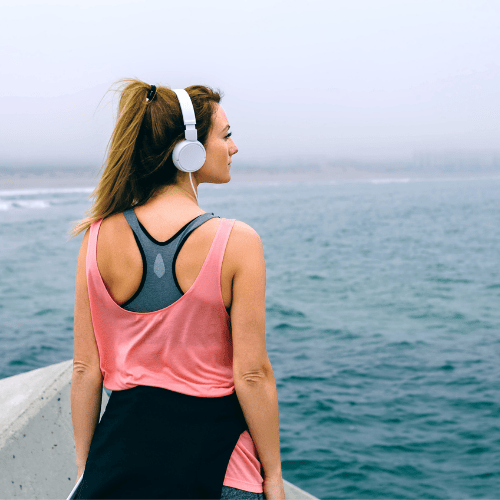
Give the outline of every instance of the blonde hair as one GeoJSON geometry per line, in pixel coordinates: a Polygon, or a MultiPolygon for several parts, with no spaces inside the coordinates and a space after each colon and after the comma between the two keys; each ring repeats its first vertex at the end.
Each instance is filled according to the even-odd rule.
{"type": "MultiPolygon", "coordinates": [[[[136,79],[125,79],[117,82],[126,84],[121,91],[117,122],[107,147],[107,152],[102,174],[97,186],[90,196],[94,201],[85,218],[76,222],[69,236],[74,237],[91,226],[94,222],[132,207],[144,204],[163,186],[175,184],[177,177],[177,170],[172,160],[172,152],[176,144],[184,138],[184,125],[179,102],[175,93],[168,87],[158,85],[155,96],[150,100],[146,98],[151,89],[151,85],[136,79]]],[[[222,96],[221,92],[202,85],[194,85],[186,88],[194,107],[199,141],[205,145],[211,128],[213,115],[222,96]]]]}

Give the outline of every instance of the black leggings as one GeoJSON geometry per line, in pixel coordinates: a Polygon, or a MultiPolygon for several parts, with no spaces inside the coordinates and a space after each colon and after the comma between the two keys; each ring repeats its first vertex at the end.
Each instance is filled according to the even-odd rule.
{"type": "Polygon", "coordinates": [[[258,493],[250,492],[235,488],[226,486],[223,486],[222,489],[221,500],[265,500],[265,496],[264,493],[258,493]]]}

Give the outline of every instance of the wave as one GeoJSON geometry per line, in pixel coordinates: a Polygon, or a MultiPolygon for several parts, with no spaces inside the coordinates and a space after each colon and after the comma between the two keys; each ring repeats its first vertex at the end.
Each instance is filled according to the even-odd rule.
{"type": "Polygon", "coordinates": [[[367,179],[367,181],[374,184],[393,183],[397,182],[401,183],[414,182],[440,182],[457,181],[496,180],[500,180],[500,176],[496,175],[492,175],[488,176],[451,176],[437,177],[439,176],[431,177],[421,177],[399,178],[395,178],[367,179]]]}
{"type": "Polygon", "coordinates": [[[0,201],[0,210],[5,210],[3,211],[9,210],[13,208],[23,208],[34,209],[47,208],[50,206],[50,202],[43,200],[16,200],[14,201],[0,201]]]}
{"type": "MultiPolygon", "coordinates": [[[[348,179],[350,178],[341,178],[337,179],[338,183],[368,183],[376,185],[380,184],[399,183],[404,184],[418,182],[450,182],[496,180],[500,180],[500,175],[494,175],[460,176],[456,175],[454,176],[442,176],[444,177],[436,176],[408,177],[394,178],[390,177],[384,178],[377,178],[363,177],[348,179]]],[[[320,181],[322,184],[326,184],[327,182],[320,181]]]]}
{"type": "Polygon", "coordinates": [[[54,194],[77,193],[90,193],[96,188],[92,187],[76,187],[74,188],[39,188],[35,189],[31,188],[8,190],[0,190],[0,197],[11,197],[29,195],[39,195],[54,194]]]}

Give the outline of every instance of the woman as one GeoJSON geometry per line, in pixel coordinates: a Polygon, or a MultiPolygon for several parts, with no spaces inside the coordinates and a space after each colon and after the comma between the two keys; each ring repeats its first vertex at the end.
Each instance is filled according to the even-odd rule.
{"type": "Polygon", "coordinates": [[[76,498],[235,498],[278,500],[285,498],[280,459],[278,400],[275,380],[265,345],[265,260],[260,236],[247,224],[202,211],[198,205],[197,188],[200,183],[229,183],[231,158],[237,152],[218,93],[204,86],[190,86],[185,91],[153,86],[137,80],[127,80],[120,97],[119,114],[110,143],[104,171],[94,194],[95,200],[88,217],[75,226],[73,235],[85,231],[78,259],[75,302],[75,338],[71,404],[78,473],[83,478],[76,491],[76,498]],[[103,384],[112,391],[103,417],[99,420],[103,384]],[[195,155],[178,153],[186,145],[195,155]]]}

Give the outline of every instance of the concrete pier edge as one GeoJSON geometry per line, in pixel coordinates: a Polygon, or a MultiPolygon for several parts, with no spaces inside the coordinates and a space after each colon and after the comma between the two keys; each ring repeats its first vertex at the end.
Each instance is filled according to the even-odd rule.
{"type": "MultiPolygon", "coordinates": [[[[73,359],[5,378],[0,380],[0,471],[0,499],[15,498],[32,499],[67,498],[75,483],[77,471],[70,405],[70,393],[73,359]]],[[[317,500],[315,497],[285,480],[285,491],[287,500],[296,500],[300,499],[317,500]]],[[[108,399],[107,393],[103,390],[101,417],[104,412],[108,399]]]]}

